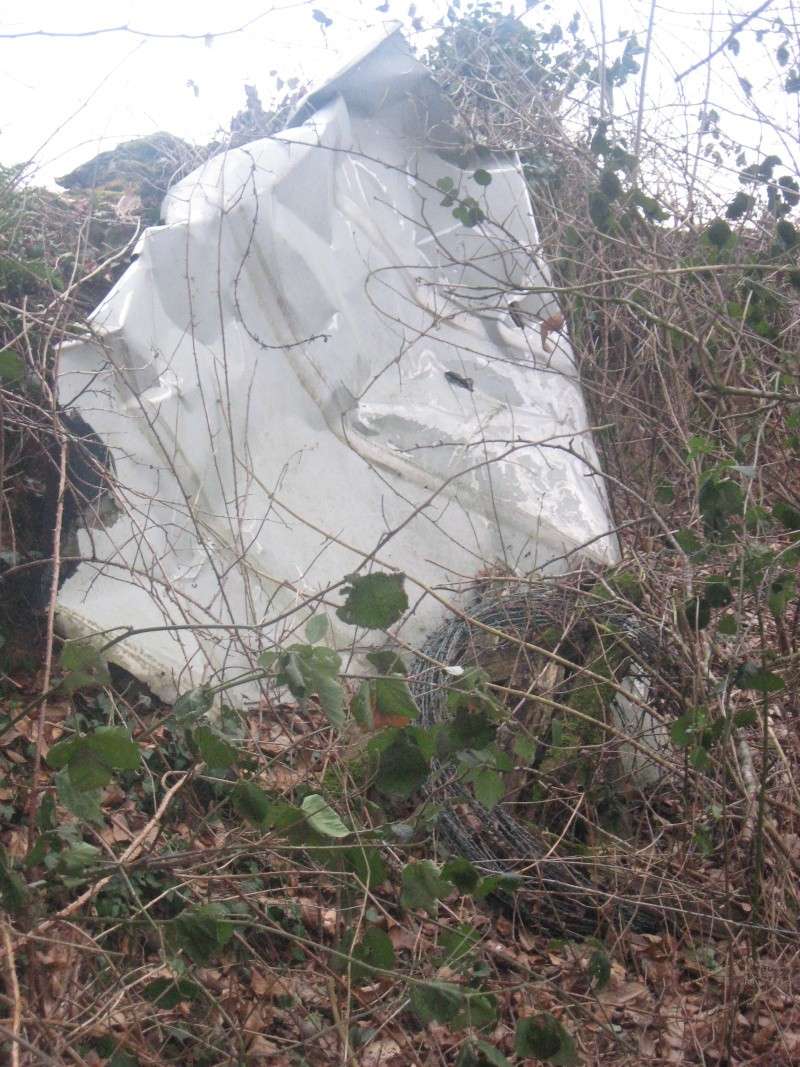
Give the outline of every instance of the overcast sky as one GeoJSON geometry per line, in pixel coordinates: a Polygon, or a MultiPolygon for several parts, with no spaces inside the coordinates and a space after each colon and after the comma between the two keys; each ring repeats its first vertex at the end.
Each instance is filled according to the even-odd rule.
{"type": "MultiPolygon", "coordinates": [[[[0,15],[0,163],[11,164],[36,159],[40,180],[50,182],[111,143],[163,129],[198,143],[207,143],[244,103],[243,83],[255,83],[266,106],[276,92],[272,72],[320,81],[396,19],[402,20],[418,48],[435,40],[434,25],[447,9],[448,0],[416,0],[425,29],[415,33],[410,25],[409,0],[389,0],[388,12],[376,10],[382,0],[277,0],[270,6],[263,0],[159,0],[78,0],[4,0],[0,15]],[[155,34],[202,35],[197,39],[154,39],[127,33],[109,33],[79,38],[1,36],[38,30],[72,34],[123,25],[155,34]],[[325,29],[312,16],[315,9],[325,12],[333,24],[325,29]]],[[[657,0],[652,62],[648,82],[650,105],[664,109],[703,98],[705,71],[676,88],[673,75],[704,55],[752,5],[745,0],[657,0]]],[[[715,93],[740,132],[747,128],[738,117],[747,107],[738,77],[744,67],[753,81],[781,77],[781,72],[763,69],[765,50],[745,41],[736,63],[725,54],[714,67],[715,93]]],[[[575,10],[582,12],[586,36],[599,38],[600,0],[556,0],[538,3],[525,19],[548,26],[557,20],[566,25],[575,10]]],[[[642,43],[651,0],[604,0],[606,39],[613,41],[621,28],[639,31],[642,43]]],[[[747,130],[748,140],[757,140],[758,128],[747,130]]]]}

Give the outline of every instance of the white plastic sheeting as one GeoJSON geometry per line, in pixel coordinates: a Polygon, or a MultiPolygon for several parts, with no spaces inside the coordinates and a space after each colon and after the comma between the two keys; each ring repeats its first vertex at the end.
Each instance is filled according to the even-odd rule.
{"type": "MultiPolygon", "coordinates": [[[[115,645],[112,656],[166,699],[204,681],[219,681],[251,663],[254,653],[286,638],[310,613],[338,600],[335,585],[362,565],[406,572],[412,610],[397,630],[413,646],[443,617],[444,607],[426,588],[444,589],[496,564],[529,574],[573,552],[607,563],[617,558],[602,486],[581,457],[598,466],[566,336],[551,337],[556,351],[544,351],[537,322],[558,310],[537,260],[537,236],[519,163],[513,155],[463,154],[443,95],[397,33],[385,39],[307,99],[292,130],[214,158],[171,190],[163,209],[163,225],[144,232],[135,262],[93,315],[94,337],[62,351],[59,402],[82,416],[113,453],[119,510],[113,523],[79,533],[83,562],[59,593],[59,619],[68,635],[115,634],[120,626],[156,628],[115,645]],[[475,197],[487,219],[471,228],[455,218],[436,183],[449,178],[460,197],[475,197]],[[531,326],[522,330],[507,311],[510,300],[520,301],[531,326]]],[[[334,645],[351,648],[356,634],[330,613],[334,645]]]]}

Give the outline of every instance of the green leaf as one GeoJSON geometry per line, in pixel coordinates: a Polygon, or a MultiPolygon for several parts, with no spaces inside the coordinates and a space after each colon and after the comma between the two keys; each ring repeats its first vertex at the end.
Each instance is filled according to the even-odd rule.
{"type": "Polygon", "coordinates": [[[236,784],[231,793],[231,801],[238,814],[258,826],[263,826],[268,822],[271,812],[272,804],[267,794],[252,781],[241,779],[236,784]]]}
{"type": "Polygon", "coordinates": [[[698,501],[705,528],[707,534],[719,536],[727,532],[729,524],[729,517],[741,514],[744,502],[744,496],[739,485],[716,472],[711,472],[704,480],[698,495],[698,501]]]}
{"type": "Polygon", "coordinates": [[[105,819],[100,805],[101,795],[100,790],[90,791],[77,789],[72,782],[68,769],[63,769],[55,777],[56,791],[60,802],[64,807],[80,820],[100,826],[105,825],[105,819]]]}
{"type": "Polygon", "coordinates": [[[733,725],[738,728],[750,726],[756,723],[758,716],[755,708],[744,708],[735,712],[733,716],[733,725]]]}
{"type": "Polygon", "coordinates": [[[469,894],[477,887],[481,876],[475,867],[465,858],[458,857],[445,863],[441,871],[442,877],[451,882],[461,894],[469,894]]]}
{"type": "Polygon", "coordinates": [[[776,577],[769,585],[768,606],[773,615],[777,618],[781,617],[790,603],[794,600],[796,593],[796,585],[794,575],[788,572],[784,572],[776,577]]]}
{"type": "Polygon", "coordinates": [[[4,384],[17,384],[23,380],[25,375],[25,365],[21,356],[14,349],[5,348],[0,351],[0,382],[4,384]]]}
{"type": "Polygon", "coordinates": [[[753,690],[764,693],[778,692],[784,688],[784,682],[779,676],[755,664],[747,663],[741,667],[736,676],[736,685],[743,690],[753,690]]]}
{"type": "Polygon", "coordinates": [[[395,965],[395,955],[392,943],[386,932],[377,927],[370,927],[365,933],[360,943],[353,949],[352,954],[354,961],[351,966],[351,973],[353,980],[358,983],[375,980],[375,973],[368,968],[374,967],[387,971],[393,970],[395,965]],[[358,965],[368,964],[368,967],[358,965]]]}
{"type": "Polygon", "coordinates": [[[484,169],[477,169],[472,176],[474,181],[479,185],[483,187],[486,187],[490,185],[492,181],[492,175],[484,169]]]}
{"type": "Polygon", "coordinates": [[[451,983],[437,981],[433,982],[416,984],[410,988],[410,998],[412,1007],[423,1022],[437,1022],[446,1023],[454,1019],[464,1007],[464,996],[462,990],[457,986],[451,983]]]}
{"type": "Polygon", "coordinates": [[[439,938],[439,944],[445,953],[445,962],[452,965],[465,961],[480,940],[480,935],[477,930],[465,923],[461,923],[455,928],[444,931],[439,938]]]}
{"type": "Polygon", "coordinates": [[[437,748],[439,755],[444,756],[466,750],[481,750],[487,748],[494,741],[497,730],[497,724],[493,722],[485,710],[470,711],[467,707],[459,707],[450,721],[444,725],[437,739],[437,748]]]}
{"type": "Polygon", "coordinates": [[[210,769],[224,769],[235,763],[239,756],[237,749],[230,744],[210,726],[200,725],[194,729],[192,736],[201,758],[210,769]]]}
{"type": "Polygon", "coordinates": [[[138,745],[132,741],[124,727],[100,727],[93,734],[60,742],[51,748],[47,756],[47,763],[56,770],[67,768],[72,786],[79,791],[88,791],[106,786],[111,779],[114,770],[136,770],[140,766],[141,756],[138,745]]]}
{"type": "Polygon", "coordinates": [[[726,209],[726,218],[733,220],[737,220],[741,218],[750,211],[755,204],[755,198],[743,191],[738,191],[726,209]]]}
{"type": "Polygon", "coordinates": [[[374,690],[371,680],[363,681],[351,702],[350,709],[352,716],[362,729],[371,731],[374,727],[374,690]]]}
{"type": "Polygon", "coordinates": [[[468,1042],[463,1045],[456,1063],[456,1067],[511,1067],[510,1061],[497,1049],[483,1041],[479,1040],[474,1042],[468,1042]]]}
{"type": "Polygon", "coordinates": [[[530,763],[533,759],[537,750],[537,743],[533,738],[520,735],[514,739],[513,748],[514,754],[522,760],[526,764],[530,763]]]}
{"type": "Polygon", "coordinates": [[[454,1029],[460,1029],[466,1027],[472,1027],[479,1029],[494,1025],[497,1020],[497,1001],[494,995],[487,993],[470,991],[465,994],[465,1002],[463,1010],[452,1020],[450,1025],[454,1029]]]}
{"type": "Polygon", "coordinates": [[[386,677],[373,680],[373,687],[375,710],[385,717],[402,717],[408,719],[415,719],[420,713],[404,677],[386,677]]]}
{"type": "Polygon", "coordinates": [[[579,1063],[573,1040],[558,1020],[549,1013],[543,1013],[534,1017],[519,1020],[515,1036],[515,1050],[517,1055],[541,1060],[564,1067],[568,1067],[579,1063]]]}
{"type": "Polygon", "coordinates": [[[479,768],[469,773],[469,780],[472,785],[477,799],[485,807],[490,810],[501,800],[505,793],[505,784],[502,776],[489,768],[479,768]]]}
{"type": "Polygon", "coordinates": [[[436,180],[436,186],[439,191],[443,193],[447,193],[451,191],[455,188],[455,184],[452,178],[446,176],[436,180]]]}
{"type": "Polygon", "coordinates": [[[58,859],[57,869],[61,873],[71,877],[82,875],[87,869],[95,866],[101,855],[101,849],[86,842],[78,842],[61,852],[58,859]]]}
{"type": "Polygon", "coordinates": [[[703,601],[711,608],[717,608],[724,607],[731,603],[733,596],[729,584],[724,578],[717,576],[712,576],[707,579],[703,592],[703,601]]]}
{"type": "Polygon", "coordinates": [[[738,631],[738,626],[735,614],[728,613],[721,618],[717,625],[717,629],[718,633],[724,636],[734,636],[738,631]]]}
{"type": "Polygon", "coordinates": [[[782,502],[780,502],[772,507],[772,516],[787,530],[796,534],[800,534],[800,511],[792,506],[782,502]]]}
{"type": "Polygon", "coordinates": [[[188,691],[178,697],[173,706],[173,716],[178,723],[186,723],[197,719],[203,716],[212,708],[214,701],[214,696],[209,687],[201,686],[188,691]]]}
{"type": "Polygon", "coordinates": [[[305,630],[306,638],[311,645],[315,644],[323,638],[327,632],[329,624],[327,616],[323,615],[316,615],[310,619],[306,625],[305,630]]]}
{"type": "Polygon", "coordinates": [[[202,995],[202,988],[190,979],[161,977],[149,982],[142,990],[142,996],[158,1008],[165,1010],[171,1010],[184,1001],[192,1001],[200,999],[202,995]]]}
{"type": "Polygon", "coordinates": [[[684,605],[684,611],[689,625],[696,631],[700,631],[706,628],[710,621],[710,610],[706,601],[702,598],[695,596],[686,601],[684,605]]]}
{"type": "Polygon", "coordinates": [[[124,1050],[118,1048],[113,1053],[106,1063],[105,1067],[141,1067],[141,1061],[134,1055],[124,1050]]]}
{"type": "Polygon", "coordinates": [[[96,648],[90,643],[83,641],[69,641],[64,644],[60,658],[60,667],[66,673],[60,684],[61,689],[68,693],[110,684],[110,679],[107,664],[96,648]]]}
{"type": "Polygon", "coordinates": [[[380,747],[376,772],[376,787],[385,795],[408,798],[427,781],[429,773],[429,762],[423,754],[416,739],[406,730],[385,731],[391,738],[390,744],[380,747]]]}
{"type": "Polygon", "coordinates": [[[512,893],[517,891],[523,883],[521,876],[511,873],[497,873],[483,877],[472,895],[477,899],[483,899],[496,892],[503,893],[512,893]]]}
{"type": "Polygon", "coordinates": [[[592,981],[592,988],[596,991],[600,991],[608,984],[611,974],[611,962],[607,954],[603,948],[596,948],[590,957],[588,967],[588,973],[592,981]]]}
{"type": "Polygon", "coordinates": [[[400,573],[376,572],[365,576],[355,574],[347,576],[343,591],[346,597],[345,603],[337,609],[337,616],[345,623],[370,629],[385,629],[397,621],[408,608],[408,599],[403,587],[405,576],[400,573]]]}
{"type": "Polygon", "coordinates": [[[407,669],[401,657],[396,653],[390,650],[381,650],[368,653],[366,658],[377,670],[381,675],[390,675],[397,674],[405,677],[407,674],[407,669]]]}
{"type": "Polygon", "coordinates": [[[457,207],[452,211],[452,215],[466,227],[471,228],[477,225],[485,219],[484,213],[477,201],[471,197],[465,197],[457,207]]]}
{"type": "Polygon", "coordinates": [[[185,909],[171,922],[171,930],[176,946],[184,951],[195,962],[201,965],[207,965],[217,956],[233,935],[233,925],[227,918],[227,914],[221,905],[213,903],[185,909]]]}
{"type": "Polygon", "coordinates": [[[669,731],[672,742],[679,748],[686,748],[697,742],[707,722],[707,716],[704,709],[700,708],[685,713],[673,721],[669,731]]]}
{"type": "Polygon", "coordinates": [[[379,852],[376,848],[369,846],[360,846],[356,845],[342,850],[341,855],[346,868],[354,873],[361,883],[366,887],[374,888],[382,884],[387,879],[387,870],[379,852]]]}
{"type": "Polygon", "coordinates": [[[29,891],[27,885],[21,876],[14,869],[4,847],[0,846],[0,904],[9,914],[16,915],[23,910],[29,899],[29,891]]]}
{"type": "Polygon", "coordinates": [[[316,694],[323,710],[334,725],[340,728],[344,722],[344,692],[338,677],[341,666],[341,657],[331,649],[304,645],[293,645],[279,657],[278,684],[287,686],[292,694],[300,699],[316,694]]]}
{"type": "Polygon", "coordinates": [[[732,231],[728,223],[721,219],[716,219],[707,228],[705,232],[705,236],[709,243],[720,249],[726,246],[731,239],[733,235],[732,231]]]}
{"type": "Polygon", "coordinates": [[[424,860],[407,864],[402,872],[402,882],[401,905],[410,910],[422,909],[435,916],[437,908],[437,901],[450,895],[453,889],[452,883],[442,876],[432,862],[424,860]]]}
{"type": "Polygon", "coordinates": [[[303,801],[301,807],[310,826],[316,831],[326,837],[337,839],[349,836],[353,832],[342,821],[337,813],[327,803],[322,796],[315,794],[309,794],[303,801]]]}

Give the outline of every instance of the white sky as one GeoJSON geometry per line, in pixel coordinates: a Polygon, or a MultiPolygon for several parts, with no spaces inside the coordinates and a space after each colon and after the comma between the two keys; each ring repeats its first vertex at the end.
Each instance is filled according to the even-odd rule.
{"type": "MultiPolygon", "coordinates": [[[[420,48],[434,40],[434,32],[412,33],[408,13],[410,0],[390,0],[388,13],[375,10],[381,0],[255,0],[102,0],[5,0],[0,15],[0,163],[11,164],[36,159],[40,180],[48,182],[118,141],[164,129],[199,144],[210,140],[244,103],[243,83],[255,83],[266,107],[276,89],[270,70],[319,82],[364,45],[370,36],[400,18],[420,48]],[[73,33],[126,24],[151,33],[220,34],[251,23],[243,32],[201,40],[151,40],[120,32],[77,39],[37,37],[10,39],[1,35],[36,30],[73,33]],[[317,7],[334,21],[325,31],[311,16],[317,7]]],[[[729,31],[733,20],[754,6],[757,0],[657,0],[653,56],[648,84],[651,105],[669,112],[669,104],[681,105],[683,92],[691,104],[700,100],[706,84],[703,71],[676,90],[673,74],[702,56],[729,31]],[[709,38],[710,11],[717,9],[709,38]]],[[[566,24],[575,10],[582,11],[585,30],[599,35],[600,2],[605,4],[606,39],[613,40],[621,28],[639,31],[642,44],[651,0],[554,0],[536,5],[525,21],[566,24]]],[[[755,84],[782,78],[783,71],[769,68],[769,54],[743,37],[742,54],[735,65],[726,52],[714,66],[717,94],[735,129],[747,129],[740,116],[748,107],[736,75],[745,71],[755,84]]],[[[449,0],[418,0],[416,7],[429,28],[444,14],[449,0]]],[[[791,110],[786,119],[792,139],[798,134],[791,110]]],[[[749,140],[759,131],[751,125],[749,140]]]]}

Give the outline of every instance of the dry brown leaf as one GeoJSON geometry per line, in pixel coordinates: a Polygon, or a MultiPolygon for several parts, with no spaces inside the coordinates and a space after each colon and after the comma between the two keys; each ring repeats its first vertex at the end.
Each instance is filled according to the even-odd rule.
{"type": "Polygon", "coordinates": [[[635,981],[624,982],[616,981],[612,977],[611,984],[598,993],[598,1001],[605,1006],[619,1008],[645,997],[649,997],[649,991],[643,983],[635,981]]]}

